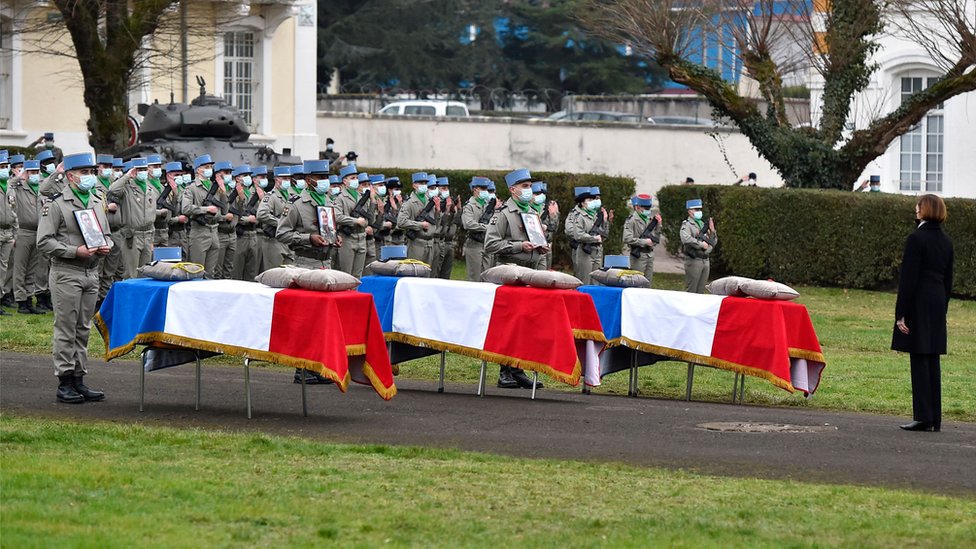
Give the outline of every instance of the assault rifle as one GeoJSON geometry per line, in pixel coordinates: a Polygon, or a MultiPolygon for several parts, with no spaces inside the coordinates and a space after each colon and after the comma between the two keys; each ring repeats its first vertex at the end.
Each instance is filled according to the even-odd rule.
{"type": "MultiPolygon", "coordinates": [[[[359,200],[349,214],[350,217],[368,219],[368,213],[366,209],[366,205],[369,201],[371,195],[370,190],[364,190],[359,200]]],[[[353,230],[347,226],[342,226],[339,231],[348,236],[352,234],[353,230]]]]}
{"type": "MultiPolygon", "coordinates": [[[[425,206],[417,215],[414,219],[415,222],[422,222],[426,221],[430,224],[436,223],[435,219],[430,215],[435,205],[434,201],[431,197],[425,206]]],[[[405,235],[410,239],[416,239],[420,231],[416,230],[408,230],[405,235]]]]}
{"type": "Polygon", "coordinates": [[[216,181],[217,180],[212,179],[210,188],[203,201],[203,205],[208,206],[216,206],[221,212],[227,209],[227,204],[215,197],[219,186],[216,181]]]}
{"type": "MultiPolygon", "coordinates": [[[[656,237],[652,234],[654,230],[658,225],[657,217],[652,218],[639,237],[642,240],[651,239],[654,244],[660,243],[660,238],[656,237]]],[[[640,256],[641,250],[641,246],[632,246],[630,253],[633,258],[638,259],[640,256]]]]}
{"type": "Polygon", "coordinates": [[[228,211],[239,217],[245,217],[256,214],[257,204],[260,198],[255,190],[242,210],[236,205],[238,193],[237,189],[235,188],[228,200],[229,204],[228,211]]]}
{"type": "Polygon", "coordinates": [[[701,241],[705,239],[710,230],[711,218],[705,219],[702,228],[696,238],[696,240],[701,241]]]}
{"type": "Polygon", "coordinates": [[[180,213],[177,206],[167,200],[167,199],[172,192],[172,188],[170,185],[166,184],[164,189],[157,199],[156,205],[157,209],[166,209],[178,216],[180,213]]]}
{"type": "MultiPolygon", "coordinates": [[[[481,216],[478,221],[480,225],[489,223],[493,215],[494,215],[497,203],[497,199],[490,199],[486,204],[481,216]]],[[[475,241],[480,243],[484,243],[485,233],[481,232],[469,232],[469,236],[475,241]]]]}
{"type": "MultiPolygon", "coordinates": [[[[588,233],[589,235],[594,236],[598,235],[602,229],[605,222],[603,211],[601,208],[597,213],[594,223],[588,233]]],[[[593,243],[582,243],[581,246],[584,253],[591,254],[593,250],[593,243]]]]}

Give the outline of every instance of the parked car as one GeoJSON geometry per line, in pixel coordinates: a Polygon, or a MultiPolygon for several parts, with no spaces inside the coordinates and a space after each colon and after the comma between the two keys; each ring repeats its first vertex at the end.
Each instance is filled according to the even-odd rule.
{"type": "Polygon", "coordinates": [[[722,125],[710,119],[682,116],[654,116],[647,119],[651,124],[668,125],[689,125],[715,127],[722,125]]]}
{"type": "Polygon", "coordinates": [[[564,111],[560,111],[546,117],[547,120],[592,121],[604,121],[619,122],[636,123],[640,121],[640,117],[636,114],[607,111],[576,111],[572,112],[564,111]]]}
{"type": "Polygon", "coordinates": [[[434,100],[403,100],[388,104],[378,111],[379,114],[414,115],[425,116],[452,116],[465,117],[470,116],[467,106],[464,103],[456,101],[434,100]]]}

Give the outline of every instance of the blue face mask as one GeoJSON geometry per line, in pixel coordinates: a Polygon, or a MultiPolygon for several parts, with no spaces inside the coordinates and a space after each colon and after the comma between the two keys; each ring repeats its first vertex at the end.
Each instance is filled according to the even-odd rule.
{"type": "Polygon", "coordinates": [[[8,168],[3,168],[1,169],[0,170],[0,179],[8,179],[10,175],[10,169],[8,168]]]}
{"type": "Polygon", "coordinates": [[[77,185],[82,191],[89,191],[96,185],[97,179],[95,175],[91,174],[87,174],[85,175],[81,175],[79,181],[77,185]]]}
{"type": "Polygon", "coordinates": [[[702,219],[703,215],[701,211],[696,211],[693,213],[694,219],[698,220],[702,219]]]}
{"type": "Polygon", "coordinates": [[[377,195],[380,196],[384,196],[387,194],[387,190],[385,186],[377,186],[375,189],[377,195]]]}
{"type": "Polygon", "coordinates": [[[50,174],[54,172],[57,166],[53,163],[47,163],[49,164],[44,164],[43,167],[46,173],[50,174]]]}
{"type": "Polygon", "coordinates": [[[358,189],[360,184],[358,180],[353,180],[348,183],[348,188],[352,190],[354,190],[358,189]]]}
{"type": "Polygon", "coordinates": [[[315,191],[320,194],[325,194],[330,191],[330,184],[329,180],[325,179],[319,179],[321,180],[316,180],[316,184],[315,191]]]}
{"type": "Polygon", "coordinates": [[[268,184],[268,180],[265,178],[258,178],[257,181],[259,187],[263,189],[267,188],[268,184]]]}
{"type": "Polygon", "coordinates": [[[342,190],[340,186],[330,186],[329,190],[330,194],[334,196],[338,196],[341,192],[341,190],[342,190]]]}
{"type": "Polygon", "coordinates": [[[280,189],[288,191],[291,187],[291,182],[288,180],[282,180],[280,184],[280,189]]]}
{"type": "Polygon", "coordinates": [[[161,168],[154,168],[151,170],[151,174],[154,179],[158,179],[162,176],[162,172],[161,168]]]}
{"type": "Polygon", "coordinates": [[[533,199],[536,204],[542,204],[544,203],[546,199],[546,195],[544,194],[533,195],[533,199]]]}
{"type": "Polygon", "coordinates": [[[294,181],[295,188],[300,191],[306,189],[307,185],[306,180],[302,179],[299,179],[294,181]]]}
{"type": "Polygon", "coordinates": [[[602,205],[602,203],[600,199],[592,199],[586,206],[586,208],[591,211],[595,211],[600,209],[602,205]]]}
{"type": "Polygon", "coordinates": [[[38,184],[40,180],[40,175],[38,174],[29,174],[28,179],[29,183],[34,184],[38,184]]]}
{"type": "Polygon", "coordinates": [[[233,181],[232,176],[228,174],[224,174],[222,177],[223,183],[226,185],[232,185],[233,181]]]}
{"type": "Polygon", "coordinates": [[[422,184],[415,187],[416,192],[418,195],[425,194],[426,194],[428,189],[426,184],[422,184]]]}
{"type": "Polygon", "coordinates": [[[450,191],[448,190],[441,190],[440,193],[441,198],[447,199],[450,195],[450,191]]]}
{"type": "Polygon", "coordinates": [[[529,201],[532,197],[532,192],[531,188],[522,188],[519,193],[519,198],[521,202],[525,203],[529,201]]]}
{"type": "Polygon", "coordinates": [[[137,171],[136,174],[136,179],[144,182],[148,179],[148,175],[149,175],[147,171],[137,171]]]}
{"type": "Polygon", "coordinates": [[[489,198],[489,194],[487,190],[481,190],[480,192],[479,190],[478,198],[483,199],[481,200],[486,200],[489,198]]]}
{"type": "Polygon", "coordinates": [[[210,168],[206,168],[202,170],[202,175],[203,177],[208,179],[212,177],[213,175],[213,170],[210,168]]]}
{"type": "Polygon", "coordinates": [[[110,168],[103,168],[101,169],[100,170],[100,176],[104,179],[108,179],[112,177],[113,175],[113,170],[110,168]]]}
{"type": "Polygon", "coordinates": [[[242,185],[246,187],[250,187],[252,184],[252,180],[251,176],[242,176],[241,181],[242,185]]]}

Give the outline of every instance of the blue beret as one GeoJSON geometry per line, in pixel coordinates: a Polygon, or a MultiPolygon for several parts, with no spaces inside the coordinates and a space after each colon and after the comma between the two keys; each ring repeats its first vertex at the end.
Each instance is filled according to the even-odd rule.
{"type": "Polygon", "coordinates": [[[112,164],[113,168],[116,167],[122,167],[123,165],[123,159],[121,158],[115,157],[117,158],[113,158],[112,164]]]}
{"type": "Polygon", "coordinates": [[[328,174],[330,170],[330,162],[327,160],[309,160],[304,162],[304,167],[305,173],[316,174],[328,174]]]}
{"type": "Polygon", "coordinates": [[[384,183],[386,179],[384,175],[380,174],[376,174],[378,175],[373,175],[369,176],[369,179],[370,183],[375,184],[380,184],[384,183]]]}
{"type": "Polygon", "coordinates": [[[300,179],[309,172],[306,171],[304,164],[294,165],[288,166],[290,175],[293,177],[297,177],[300,179]]]}
{"type": "Polygon", "coordinates": [[[147,158],[137,157],[130,160],[129,163],[132,168],[146,168],[148,165],[147,158]]]}
{"type": "MultiPolygon", "coordinates": [[[[98,154],[96,158],[98,164],[106,164],[111,165],[113,161],[113,156],[108,154],[98,154]]],[[[38,158],[38,160],[44,160],[39,158],[38,158]]],[[[51,151],[44,151],[47,152],[51,151]]]]}
{"type": "Polygon", "coordinates": [[[182,171],[182,162],[169,162],[165,164],[164,169],[167,172],[175,172],[182,171]]]}
{"type": "Polygon", "coordinates": [[[156,154],[150,154],[152,155],[147,155],[147,161],[149,165],[153,165],[162,164],[162,160],[160,155],[156,154]]]}
{"type": "Polygon", "coordinates": [[[536,183],[532,183],[532,185],[531,189],[534,194],[543,193],[546,191],[543,188],[543,184],[540,182],[534,182],[536,183]]]}
{"type": "Polygon", "coordinates": [[[18,164],[22,164],[25,160],[25,156],[21,154],[16,154],[18,155],[13,155],[9,157],[9,163],[12,165],[18,164]]]}
{"type": "Polygon", "coordinates": [[[329,181],[330,185],[337,185],[342,183],[342,182],[339,176],[334,174],[330,174],[332,175],[329,175],[329,181]]]}
{"type": "Polygon", "coordinates": [[[94,154],[89,152],[66,155],[63,159],[63,167],[65,171],[88,168],[93,168],[97,167],[94,154]]]}
{"type": "Polygon", "coordinates": [[[268,170],[267,166],[261,165],[257,165],[259,166],[253,166],[252,169],[253,175],[266,175],[268,174],[268,170]]]}
{"type": "Polygon", "coordinates": [[[356,175],[359,182],[364,183],[369,183],[369,174],[365,172],[363,172],[356,175]]]}
{"type": "Polygon", "coordinates": [[[215,162],[213,170],[214,169],[215,172],[224,170],[228,171],[232,171],[233,167],[232,162],[226,161],[215,162]]]}
{"type": "Polygon", "coordinates": [[[600,188],[598,187],[590,187],[590,194],[593,196],[598,196],[602,193],[600,193],[600,188]]]}
{"type": "Polygon", "coordinates": [[[8,155],[6,151],[0,151],[0,164],[7,164],[8,162],[8,155]]]}
{"type": "Polygon", "coordinates": [[[412,183],[426,183],[428,176],[426,172],[418,172],[412,174],[412,183]]]}
{"type": "Polygon", "coordinates": [[[449,186],[449,178],[447,177],[438,177],[437,180],[438,186],[442,186],[446,187],[449,186]]]}
{"type": "Polygon", "coordinates": [[[353,163],[348,165],[341,168],[339,174],[341,180],[348,176],[353,175],[358,175],[358,170],[357,165],[353,163]]]}
{"type": "Polygon", "coordinates": [[[40,161],[36,160],[25,160],[23,167],[26,170],[40,170],[40,161]]]}
{"type": "Polygon", "coordinates": [[[476,176],[472,178],[472,179],[469,185],[470,188],[473,189],[477,187],[488,188],[491,181],[485,177],[476,176]]]}
{"type": "Polygon", "coordinates": [[[505,181],[508,186],[512,186],[521,182],[532,179],[531,173],[526,169],[517,169],[505,175],[505,181]]]}
{"type": "Polygon", "coordinates": [[[623,255],[606,255],[604,258],[603,268],[618,268],[629,269],[630,265],[629,256],[623,255]]]}
{"type": "Polygon", "coordinates": [[[587,198],[591,197],[591,187],[574,187],[574,196],[578,199],[583,198],[587,198]]]}
{"type": "Polygon", "coordinates": [[[407,256],[407,247],[404,245],[397,245],[393,246],[382,246],[380,252],[380,261],[386,261],[390,259],[405,259],[407,256]]]}
{"type": "Polygon", "coordinates": [[[702,209],[702,199],[693,199],[686,202],[686,209],[702,209]]]}
{"type": "Polygon", "coordinates": [[[290,177],[292,171],[290,166],[277,166],[273,168],[273,175],[276,177],[290,177]]]}
{"type": "Polygon", "coordinates": [[[193,165],[194,169],[197,169],[204,165],[209,164],[213,164],[213,160],[209,154],[205,154],[198,157],[193,161],[193,165]]]}
{"type": "Polygon", "coordinates": [[[437,176],[434,174],[428,174],[427,181],[428,186],[436,186],[437,184],[437,176]]]}
{"type": "Polygon", "coordinates": [[[42,161],[54,158],[55,156],[52,150],[44,150],[37,154],[35,157],[36,160],[42,161]]]}
{"type": "Polygon", "coordinates": [[[250,166],[245,164],[246,165],[241,165],[234,168],[232,175],[236,177],[240,175],[251,174],[252,170],[250,166]]]}
{"type": "Polygon", "coordinates": [[[494,192],[496,189],[496,187],[495,182],[489,179],[488,182],[488,189],[490,192],[494,192]]]}

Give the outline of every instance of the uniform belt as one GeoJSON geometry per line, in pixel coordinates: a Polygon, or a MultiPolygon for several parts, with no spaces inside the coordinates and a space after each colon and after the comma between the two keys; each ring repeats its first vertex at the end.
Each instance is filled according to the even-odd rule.
{"type": "Polygon", "coordinates": [[[229,227],[225,228],[224,226],[218,226],[218,231],[223,234],[233,234],[237,231],[235,227],[229,227]]]}
{"type": "Polygon", "coordinates": [[[58,268],[64,268],[77,271],[85,272],[100,269],[100,262],[96,261],[89,265],[84,265],[70,262],[57,258],[53,258],[51,262],[52,266],[58,268]]]}
{"type": "Polygon", "coordinates": [[[18,231],[37,232],[37,227],[36,225],[32,227],[28,226],[18,226],[18,231]]]}
{"type": "Polygon", "coordinates": [[[238,230],[245,232],[255,232],[257,227],[256,226],[252,224],[253,225],[238,226],[238,230]]]}

